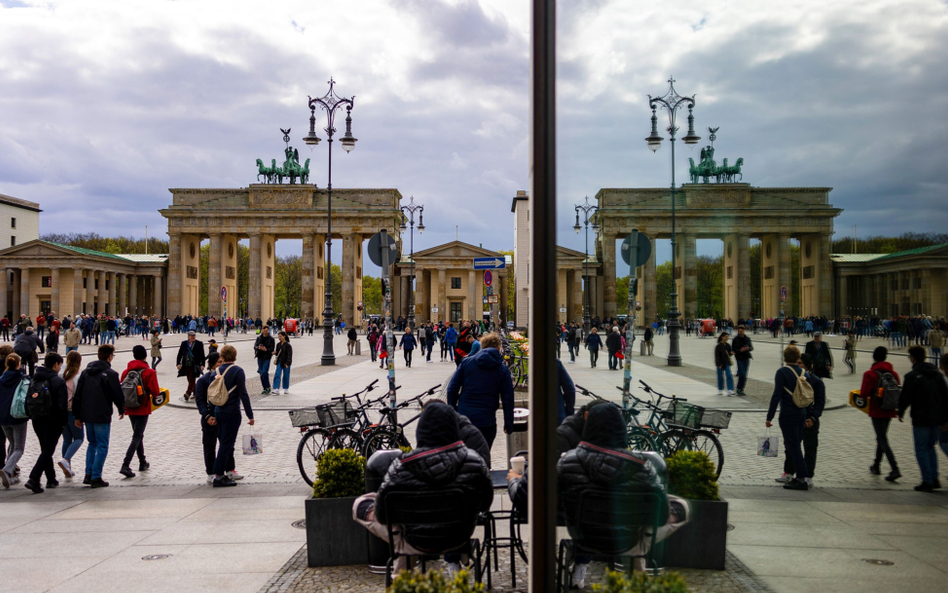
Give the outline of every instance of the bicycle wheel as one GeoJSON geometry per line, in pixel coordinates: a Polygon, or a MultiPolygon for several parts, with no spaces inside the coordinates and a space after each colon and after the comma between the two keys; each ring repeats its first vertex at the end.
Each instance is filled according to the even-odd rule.
{"type": "Polygon", "coordinates": [[[715,478],[720,477],[724,462],[724,455],[722,446],[714,433],[704,430],[700,430],[692,433],[691,438],[691,450],[704,452],[708,455],[712,463],[715,467],[715,478]]]}
{"type": "Polygon", "coordinates": [[[673,455],[680,450],[691,450],[691,442],[681,429],[672,429],[659,435],[657,439],[657,443],[662,457],[667,458],[673,455]]]}
{"type": "Polygon", "coordinates": [[[327,447],[327,443],[330,437],[329,432],[322,428],[314,428],[305,433],[298,446],[297,455],[297,461],[300,472],[304,480],[308,485],[312,486],[313,480],[317,474],[317,463],[320,457],[327,447]]]}
{"type": "Polygon", "coordinates": [[[633,426],[628,428],[627,434],[628,442],[628,446],[632,449],[638,451],[657,451],[656,444],[648,430],[638,426],[633,426]]]}
{"type": "Polygon", "coordinates": [[[361,453],[363,441],[360,435],[350,428],[340,428],[334,431],[326,446],[327,449],[350,449],[361,453]]]}
{"type": "Polygon", "coordinates": [[[362,450],[362,455],[367,459],[374,453],[379,450],[398,449],[402,447],[411,447],[410,443],[404,436],[390,429],[384,429],[373,432],[369,437],[365,439],[362,450]]]}

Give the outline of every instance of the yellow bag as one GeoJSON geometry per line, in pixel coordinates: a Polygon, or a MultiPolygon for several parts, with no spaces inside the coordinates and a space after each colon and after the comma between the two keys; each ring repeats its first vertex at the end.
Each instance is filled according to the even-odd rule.
{"type": "Polygon", "coordinates": [[[858,390],[852,390],[849,395],[849,405],[867,414],[869,413],[869,400],[861,395],[861,390],[857,389],[858,390]]]}

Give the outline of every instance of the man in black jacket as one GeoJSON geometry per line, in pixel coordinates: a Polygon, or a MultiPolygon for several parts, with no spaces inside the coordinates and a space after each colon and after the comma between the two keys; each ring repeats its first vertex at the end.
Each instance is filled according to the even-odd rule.
{"type": "Polygon", "coordinates": [[[124,419],[124,398],[117,372],[112,369],[110,364],[114,357],[114,345],[104,344],[98,348],[97,360],[90,363],[80,376],[74,393],[72,411],[77,420],[76,425],[80,427],[85,423],[87,440],[87,449],[85,475],[83,482],[95,488],[106,487],[110,484],[102,479],[103,466],[108,453],[113,405],[119,412],[119,420],[124,419]]]}
{"type": "Polygon", "coordinates": [[[821,378],[832,378],[833,360],[827,344],[822,341],[822,333],[818,331],[813,333],[813,340],[807,343],[805,347],[805,353],[811,356],[814,362],[813,370],[813,374],[821,378]]]}
{"type": "Polygon", "coordinates": [[[187,376],[188,382],[188,387],[183,399],[186,401],[193,396],[196,378],[200,376],[204,366],[206,357],[203,342],[196,339],[196,333],[188,330],[187,339],[180,344],[178,353],[176,359],[176,363],[178,371],[177,377],[187,376]]]}
{"type": "Polygon", "coordinates": [[[269,328],[265,325],[261,331],[260,335],[256,338],[254,345],[254,350],[257,361],[258,367],[257,371],[261,381],[263,395],[271,393],[271,386],[269,378],[269,374],[270,360],[275,349],[275,341],[269,334],[269,328]]]}
{"type": "Polygon", "coordinates": [[[62,357],[57,353],[51,352],[46,355],[43,366],[36,370],[30,392],[32,394],[41,389],[48,392],[51,408],[43,415],[33,415],[32,420],[33,428],[39,442],[41,451],[36,461],[25,486],[36,494],[44,491],[40,484],[41,477],[45,472],[48,488],[55,488],[60,484],[56,478],[53,457],[67,420],[67,405],[68,395],[65,382],[58,374],[63,362],[62,357]]]}
{"type": "Polygon", "coordinates": [[[32,326],[27,326],[14,342],[14,352],[19,355],[22,361],[27,364],[29,377],[33,377],[35,369],[35,365],[38,359],[36,351],[38,349],[41,354],[45,352],[43,341],[34,334],[32,326]]]}
{"type": "Polygon", "coordinates": [[[744,390],[747,381],[749,369],[750,361],[752,357],[753,345],[750,338],[745,333],[745,325],[738,325],[738,334],[734,339],[732,343],[732,349],[737,365],[737,374],[738,380],[735,393],[739,396],[747,396],[744,390]]]}
{"type": "MultiPolygon", "coordinates": [[[[478,496],[478,511],[485,511],[490,508],[493,498],[492,481],[486,464],[480,455],[466,446],[462,440],[456,411],[445,405],[427,405],[418,421],[416,449],[392,463],[377,493],[370,493],[358,498],[353,505],[353,518],[383,540],[388,537],[381,506],[374,504],[390,492],[428,492],[456,488],[478,496]]],[[[414,554],[435,553],[459,548],[469,540],[475,525],[453,525],[419,526],[404,530],[404,538],[394,544],[401,553],[414,554]]],[[[458,570],[457,558],[447,554],[445,559],[449,564],[449,572],[458,570]]]]}
{"type": "Polygon", "coordinates": [[[938,465],[935,447],[939,441],[942,427],[948,420],[948,388],[943,377],[934,365],[926,361],[926,349],[922,346],[912,346],[907,350],[913,369],[905,375],[898,408],[898,418],[901,423],[907,409],[911,407],[911,415],[916,458],[922,474],[922,483],[914,487],[916,491],[930,492],[941,487],[938,477],[938,465]]]}

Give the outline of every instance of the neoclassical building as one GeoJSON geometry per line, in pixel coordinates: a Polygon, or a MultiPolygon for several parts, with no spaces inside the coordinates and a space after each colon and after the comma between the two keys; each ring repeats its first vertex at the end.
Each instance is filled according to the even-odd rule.
{"type": "Polygon", "coordinates": [[[60,318],[79,314],[138,315],[162,315],[166,313],[164,295],[167,255],[113,254],[52,243],[37,239],[0,251],[0,269],[4,270],[3,285],[0,289],[0,314],[10,315],[12,319],[24,314],[33,318],[40,313],[54,311],[60,318]]]}

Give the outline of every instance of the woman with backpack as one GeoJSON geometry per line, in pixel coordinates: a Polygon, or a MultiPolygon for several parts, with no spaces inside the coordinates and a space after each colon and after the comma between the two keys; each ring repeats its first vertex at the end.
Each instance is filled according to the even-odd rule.
{"type": "MultiPolygon", "coordinates": [[[[766,427],[770,428],[779,404],[780,412],[778,423],[783,436],[787,455],[792,461],[796,477],[783,485],[784,489],[799,490],[808,490],[809,486],[806,480],[809,476],[807,466],[802,449],[803,432],[807,415],[807,406],[799,407],[793,399],[799,381],[806,383],[805,372],[800,365],[800,353],[796,346],[789,346],[784,351],[785,366],[777,370],[775,377],[775,384],[765,423],[766,427]]],[[[812,403],[812,387],[810,393],[810,403],[812,403]]]]}
{"type": "Polygon", "coordinates": [[[14,396],[24,376],[20,369],[21,361],[20,356],[11,352],[5,359],[5,371],[0,377],[0,428],[3,432],[8,444],[6,463],[0,471],[0,481],[5,489],[20,482],[19,478],[15,476],[16,465],[23,454],[27,432],[27,418],[14,417],[11,412],[14,396]]]}
{"type": "Polygon", "coordinates": [[[143,444],[143,437],[151,411],[151,396],[159,393],[159,385],[156,371],[150,367],[146,361],[147,353],[144,345],[136,345],[133,349],[133,360],[129,362],[120,379],[123,393],[125,397],[126,407],[125,413],[131,424],[133,434],[125,455],[122,466],[119,473],[129,479],[137,476],[130,468],[131,459],[137,454],[139,461],[139,472],[147,471],[151,465],[146,461],[143,444]],[[128,405],[137,401],[139,405],[134,407],[128,405]]]}
{"type": "Polygon", "coordinates": [[[897,416],[897,409],[883,410],[881,401],[878,395],[881,380],[883,374],[891,375],[897,385],[901,384],[900,378],[890,363],[886,361],[888,349],[883,346],[878,346],[873,353],[873,365],[864,373],[860,391],[860,395],[868,401],[868,412],[876,437],[876,447],[874,461],[868,470],[874,475],[881,475],[880,463],[884,455],[890,466],[891,470],[885,479],[890,482],[897,480],[901,475],[893,452],[888,441],[887,434],[891,420],[897,416]]]}
{"type": "Polygon", "coordinates": [[[293,350],[285,330],[278,333],[278,342],[273,353],[276,358],[276,369],[274,374],[273,385],[277,390],[278,395],[288,394],[290,378],[290,370],[293,360],[293,350]]]}
{"type": "Polygon", "coordinates": [[[74,477],[75,473],[71,468],[71,460],[83,443],[83,429],[76,426],[76,418],[72,411],[72,405],[80,369],[82,357],[78,351],[74,350],[66,354],[65,367],[62,376],[67,389],[67,423],[62,432],[62,459],[58,464],[62,470],[65,477],[70,478],[74,477]]]}
{"type": "MultiPolygon", "coordinates": [[[[59,374],[64,359],[56,352],[47,352],[44,361],[44,366],[37,368],[29,392],[30,396],[28,408],[32,421],[33,428],[40,445],[40,453],[35,462],[25,486],[35,494],[45,492],[40,483],[41,476],[45,473],[47,488],[55,488],[60,484],[56,478],[53,456],[67,420],[68,394],[65,383],[59,374]]],[[[56,332],[51,328],[50,333],[56,332]]]]}

